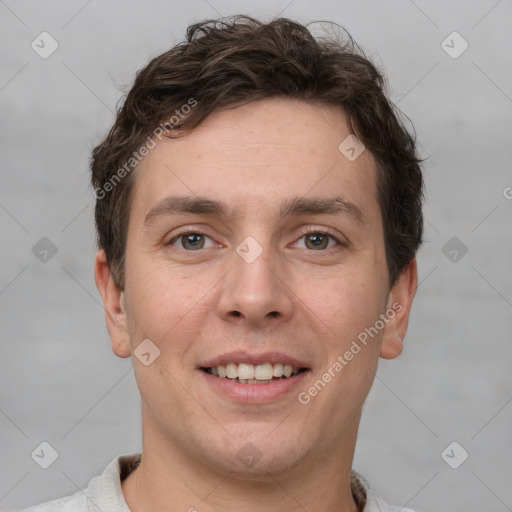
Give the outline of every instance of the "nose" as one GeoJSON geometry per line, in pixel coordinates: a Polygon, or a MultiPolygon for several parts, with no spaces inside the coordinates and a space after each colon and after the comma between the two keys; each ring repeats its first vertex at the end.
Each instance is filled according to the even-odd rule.
{"type": "Polygon", "coordinates": [[[232,258],[232,269],[223,280],[222,289],[218,305],[219,316],[224,320],[244,326],[250,326],[254,328],[263,328],[287,321],[292,317],[294,307],[292,299],[293,293],[284,273],[283,266],[278,264],[277,258],[269,257],[268,250],[264,250],[262,254],[253,261],[245,259],[234,251],[232,258]]]}

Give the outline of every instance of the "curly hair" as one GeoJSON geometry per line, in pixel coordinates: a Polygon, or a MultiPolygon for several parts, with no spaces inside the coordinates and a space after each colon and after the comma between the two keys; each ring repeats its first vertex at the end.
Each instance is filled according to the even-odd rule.
{"type": "Polygon", "coordinates": [[[235,107],[257,100],[274,97],[286,97],[313,103],[342,107],[347,115],[351,129],[373,155],[377,164],[378,199],[383,222],[386,257],[390,285],[394,284],[403,270],[414,257],[421,243],[423,228],[422,204],[423,198],[423,177],[414,139],[401,120],[402,115],[387,97],[385,78],[342,27],[339,37],[314,37],[305,25],[282,17],[265,23],[246,16],[235,16],[230,18],[205,21],[189,26],[185,40],[153,60],[137,74],[133,85],[117,114],[114,124],[103,142],[93,150],[91,162],[92,182],[96,197],[95,217],[99,249],[104,249],[111,274],[118,287],[124,288],[124,261],[134,170],[141,159],[162,135],[174,137],[190,132],[216,110],[235,107]]]}

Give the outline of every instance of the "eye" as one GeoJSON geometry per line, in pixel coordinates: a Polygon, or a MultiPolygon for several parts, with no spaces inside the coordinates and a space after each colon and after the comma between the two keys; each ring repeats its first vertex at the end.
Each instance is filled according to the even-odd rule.
{"type": "Polygon", "coordinates": [[[332,248],[337,245],[342,245],[337,238],[332,235],[328,233],[316,230],[310,230],[305,232],[301,238],[296,242],[296,246],[304,239],[304,248],[312,250],[323,250],[332,248]]]}
{"type": "Polygon", "coordinates": [[[189,251],[194,251],[214,246],[213,245],[213,240],[209,237],[203,233],[195,232],[190,231],[190,232],[181,233],[169,241],[166,245],[174,245],[181,249],[189,251]],[[208,240],[212,243],[207,247],[206,245],[208,240]]]}

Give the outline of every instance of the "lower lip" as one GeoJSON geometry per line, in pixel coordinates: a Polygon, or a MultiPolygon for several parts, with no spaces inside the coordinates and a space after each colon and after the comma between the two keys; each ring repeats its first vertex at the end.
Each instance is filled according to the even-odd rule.
{"type": "Polygon", "coordinates": [[[218,377],[210,374],[202,370],[198,369],[209,385],[222,394],[238,402],[253,404],[267,403],[278,400],[293,391],[303,380],[309,372],[309,370],[304,371],[294,376],[287,378],[276,379],[266,384],[245,384],[239,383],[231,379],[218,377]]]}

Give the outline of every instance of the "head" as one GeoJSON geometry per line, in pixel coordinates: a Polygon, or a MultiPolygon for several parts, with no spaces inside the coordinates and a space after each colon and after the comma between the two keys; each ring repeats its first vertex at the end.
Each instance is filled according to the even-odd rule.
{"type": "Polygon", "coordinates": [[[107,137],[93,152],[92,180],[96,195],[96,220],[99,248],[95,269],[97,284],[103,298],[114,353],[128,358],[145,339],[155,359],[147,366],[134,356],[135,373],[142,398],[144,428],[169,448],[231,471],[285,470],[355,440],[361,408],[372,383],[378,357],[391,358],[400,354],[417,281],[415,257],[422,235],[422,175],[413,140],[386,95],[384,78],[346,33],[343,39],[315,39],[303,25],[282,18],[265,24],[244,16],[230,20],[197,24],[188,29],[187,40],[152,61],[139,73],[107,137]],[[263,392],[264,384],[237,384],[236,390],[215,382],[218,366],[230,362],[251,364],[275,363],[273,369],[283,360],[301,372],[289,380],[289,390],[263,392]],[[249,443],[259,451],[257,466],[244,466],[240,452],[249,443]]]}

